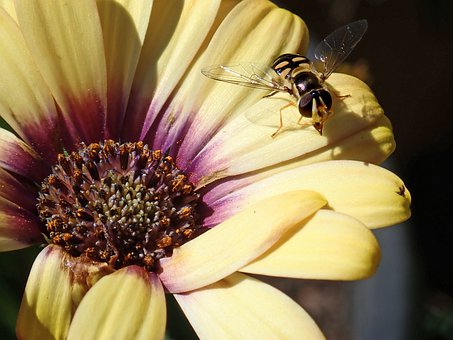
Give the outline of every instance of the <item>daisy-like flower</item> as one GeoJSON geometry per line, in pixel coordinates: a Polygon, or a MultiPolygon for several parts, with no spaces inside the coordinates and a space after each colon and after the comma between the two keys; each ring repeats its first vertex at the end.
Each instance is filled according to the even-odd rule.
{"type": "Polygon", "coordinates": [[[278,110],[293,98],[288,95],[263,98],[266,92],[213,81],[199,73],[203,67],[231,61],[254,61],[270,64],[280,53],[306,51],[308,36],[303,20],[265,0],[237,1],[188,0],[184,2],[107,0],[101,1],[32,1],[0,2],[0,113],[11,129],[0,129],[0,250],[7,251],[38,244],[46,245],[33,263],[18,317],[16,334],[22,339],[164,338],[166,319],[165,293],[173,295],[200,338],[322,338],[322,333],[304,310],[283,293],[247,274],[254,274],[298,278],[353,280],[367,277],[375,271],[379,260],[379,247],[370,229],[388,226],[408,219],[410,196],[400,178],[376,165],[395,149],[391,126],[369,88],[355,77],[334,73],[327,81],[329,88],[345,98],[334,98],[334,116],[325,124],[322,137],[312,126],[297,126],[298,112],[286,109],[284,130],[275,138],[270,137],[278,125],[278,110]]]}

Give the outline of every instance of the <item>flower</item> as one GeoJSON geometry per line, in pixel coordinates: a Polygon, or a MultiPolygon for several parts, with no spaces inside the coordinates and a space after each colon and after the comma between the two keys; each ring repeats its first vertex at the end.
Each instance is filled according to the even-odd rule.
{"type": "Polygon", "coordinates": [[[5,251],[46,243],[31,269],[17,323],[18,338],[163,338],[166,320],[165,293],[173,294],[200,338],[266,336],[322,338],[321,331],[303,309],[283,293],[244,273],[300,278],[353,280],[370,276],[379,262],[379,247],[370,229],[399,223],[409,217],[410,194],[398,177],[377,165],[395,149],[391,126],[373,94],[365,84],[349,75],[333,74],[327,83],[338,95],[351,95],[334,101],[335,116],[325,125],[322,137],[313,128],[296,126],[297,115],[289,108],[283,131],[275,139],[270,136],[278,125],[278,111],[291,97],[262,98],[266,92],[215,82],[200,75],[202,67],[227,61],[256,60],[267,64],[284,52],[306,50],[307,30],[301,19],[267,1],[188,1],[175,4],[163,1],[59,1],[7,2],[0,11],[0,113],[14,132],[0,129],[0,250],[5,251]]]}

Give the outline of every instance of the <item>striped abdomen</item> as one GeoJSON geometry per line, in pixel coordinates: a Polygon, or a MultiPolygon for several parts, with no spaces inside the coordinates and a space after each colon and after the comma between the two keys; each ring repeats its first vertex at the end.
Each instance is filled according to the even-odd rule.
{"type": "Polygon", "coordinates": [[[283,78],[289,79],[292,75],[291,73],[297,68],[311,69],[311,61],[304,56],[297,54],[288,54],[290,53],[281,55],[274,60],[272,67],[277,74],[283,78]]]}

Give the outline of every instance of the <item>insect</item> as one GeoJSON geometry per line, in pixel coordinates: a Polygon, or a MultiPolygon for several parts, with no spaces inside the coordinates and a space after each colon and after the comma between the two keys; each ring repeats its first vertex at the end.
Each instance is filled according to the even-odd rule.
{"type": "Polygon", "coordinates": [[[280,127],[272,134],[273,138],[283,127],[282,110],[290,106],[297,106],[298,110],[301,115],[299,122],[303,117],[310,118],[314,128],[322,135],[324,122],[333,115],[332,104],[332,96],[324,82],[347,57],[362,38],[368,27],[367,20],[363,19],[341,27],[331,33],[315,47],[315,58],[323,63],[323,71],[318,71],[311,60],[300,54],[287,53],[279,56],[275,59],[271,67],[261,68],[252,63],[241,63],[229,65],[216,65],[202,69],[202,74],[212,79],[238,85],[272,91],[264,97],[270,97],[279,92],[287,92],[296,99],[298,104],[291,102],[280,109],[280,127]]]}

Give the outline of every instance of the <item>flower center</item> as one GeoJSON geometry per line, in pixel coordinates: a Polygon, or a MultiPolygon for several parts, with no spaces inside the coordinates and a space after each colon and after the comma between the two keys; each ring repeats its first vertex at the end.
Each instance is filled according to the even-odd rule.
{"type": "Polygon", "coordinates": [[[120,144],[111,140],[107,140],[102,143],[80,144],[78,151],[70,154],[59,154],[52,173],[43,181],[39,195],[37,206],[41,220],[45,221],[50,242],[61,246],[73,256],[85,255],[94,261],[107,262],[111,267],[116,269],[129,265],[141,265],[149,271],[157,271],[157,261],[161,258],[171,256],[174,248],[179,246],[201,233],[203,228],[197,224],[196,206],[199,199],[187,177],[175,164],[171,157],[163,154],[160,150],[151,150],[142,142],[120,144]]]}

